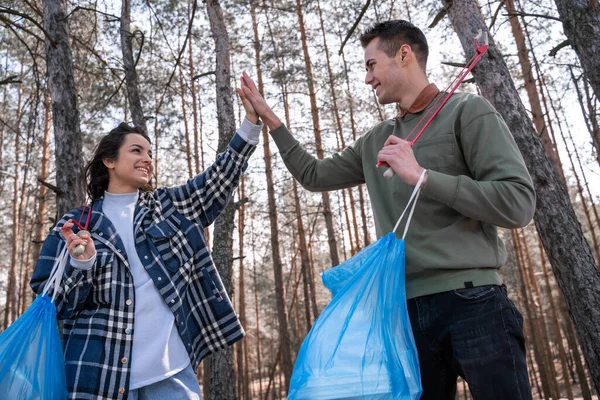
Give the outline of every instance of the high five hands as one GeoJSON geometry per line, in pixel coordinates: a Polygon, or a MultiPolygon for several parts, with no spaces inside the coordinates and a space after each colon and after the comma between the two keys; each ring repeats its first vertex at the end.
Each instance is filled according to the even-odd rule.
{"type": "MultiPolygon", "coordinates": [[[[385,166],[389,166],[404,182],[410,185],[416,185],[424,169],[418,163],[415,157],[410,143],[405,140],[392,135],[385,142],[383,147],[378,154],[378,161],[383,162],[385,166]]],[[[248,118],[251,122],[256,123],[248,117],[258,115],[271,130],[278,128],[282,123],[263,98],[252,79],[244,72],[240,78],[241,87],[236,89],[237,92],[240,97],[248,118]]]]}
{"type": "MultiPolygon", "coordinates": [[[[264,99],[257,88],[253,80],[244,72],[240,78],[241,87],[236,89],[237,92],[241,99],[247,115],[258,115],[268,127],[271,130],[275,129],[282,125],[282,123],[269,106],[264,99]]],[[[256,123],[256,122],[249,119],[252,122],[256,123]]]]}

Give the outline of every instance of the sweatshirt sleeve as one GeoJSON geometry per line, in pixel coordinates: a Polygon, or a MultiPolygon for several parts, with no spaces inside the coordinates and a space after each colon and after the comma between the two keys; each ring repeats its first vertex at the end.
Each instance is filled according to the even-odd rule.
{"type": "Polygon", "coordinates": [[[460,122],[461,127],[458,136],[466,164],[472,176],[462,175],[454,176],[430,170],[426,184],[423,189],[423,194],[441,202],[468,217],[502,227],[509,228],[523,227],[532,220],[535,209],[535,194],[532,181],[519,150],[506,124],[502,118],[484,98],[475,95],[468,105],[468,117],[460,122]]]}
{"type": "Polygon", "coordinates": [[[365,182],[360,152],[362,137],[340,152],[336,153],[321,160],[312,155],[294,138],[283,123],[280,127],[270,132],[280,152],[282,158],[287,168],[297,181],[306,189],[312,191],[331,191],[355,186],[365,182]]]}

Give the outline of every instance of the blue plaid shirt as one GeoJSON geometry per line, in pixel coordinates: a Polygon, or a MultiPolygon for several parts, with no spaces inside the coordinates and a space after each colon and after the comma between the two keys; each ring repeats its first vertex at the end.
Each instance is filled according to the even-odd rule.
{"type": "MultiPolygon", "coordinates": [[[[241,339],[244,333],[209,253],[203,230],[213,222],[229,201],[255,148],[236,133],[225,152],[218,155],[214,164],[202,173],[181,186],[140,193],[134,216],[135,243],[139,258],[174,315],[179,332],[194,368],[209,354],[241,339]]],[[[102,213],[102,198],[93,203],[89,230],[94,241],[97,253],[94,267],[89,270],[79,270],[68,264],[57,292],[56,305],[59,318],[64,319],[64,340],[65,365],[70,399],[126,399],[128,394],[134,323],[135,289],[123,243],[110,220],[102,213]]],[[[65,242],[60,233],[60,228],[69,219],[79,220],[82,208],[69,212],[63,217],[45,240],[31,282],[33,290],[40,293],[65,242]]]]}

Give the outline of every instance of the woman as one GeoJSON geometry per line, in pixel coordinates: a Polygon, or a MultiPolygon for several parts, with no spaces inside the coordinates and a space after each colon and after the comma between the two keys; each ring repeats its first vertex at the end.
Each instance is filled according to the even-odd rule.
{"type": "Polygon", "coordinates": [[[226,206],[258,142],[260,131],[256,115],[250,110],[241,126],[231,140],[226,151],[218,155],[213,165],[181,186],[149,190],[153,170],[150,138],[140,129],[122,123],[101,140],[86,170],[91,206],[70,211],[57,224],[45,241],[31,281],[33,291],[41,292],[57,257],[66,244],[70,255],[57,294],[56,305],[59,318],[64,319],[64,336],[65,362],[69,399],[201,399],[200,389],[193,371],[205,356],[241,339],[244,333],[209,254],[203,233],[226,206]],[[90,233],[79,236],[75,233],[83,228],[90,233]]]}

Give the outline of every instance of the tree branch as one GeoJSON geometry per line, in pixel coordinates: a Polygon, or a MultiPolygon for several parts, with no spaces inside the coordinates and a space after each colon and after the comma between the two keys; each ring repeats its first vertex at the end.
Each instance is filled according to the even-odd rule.
{"type": "Polygon", "coordinates": [[[436,26],[446,15],[447,13],[447,9],[446,7],[442,7],[442,9],[437,13],[432,22],[428,27],[428,28],[432,28],[436,26]]]}
{"type": "Polygon", "coordinates": [[[441,64],[448,65],[453,67],[464,68],[466,64],[465,63],[451,62],[447,61],[449,62],[442,61],[441,64]]]}
{"type": "MultiPolygon", "coordinates": [[[[50,43],[52,47],[55,47],[56,45],[54,41],[49,34],[43,27],[43,26],[34,19],[27,15],[2,6],[0,6],[0,14],[4,13],[6,14],[15,15],[30,21],[43,32],[46,38],[50,43]]],[[[25,28],[18,25],[14,22],[9,19],[5,19],[10,23],[29,33],[33,35],[39,39],[38,36],[29,31],[25,28]]]]}
{"type": "Polygon", "coordinates": [[[18,78],[18,75],[13,75],[1,80],[0,81],[0,85],[2,85],[14,83],[22,83],[22,81],[20,80],[15,79],[18,78]]]}
{"type": "Polygon", "coordinates": [[[508,10],[508,13],[502,15],[510,17],[512,16],[523,17],[530,17],[548,19],[557,21],[562,22],[560,18],[544,14],[532,14],[519,11],[515,10],[508,10]]]}
{"type": "Polygon", "coordinates": [[[27,28],[15,22],[10,19],[0,15],[0,21],[2,21],[9,25],[13,26],[29,34],[34,37],[38,40],[42,42],[44,42],[44,40],[36,34],[27,28]]]}
{"type": "Polygon", "coordinates": [[[97,13],[113,19],[107,19],[108,22],[116,22],[120,21],[120,17],[100,11],[94,8],[89,8],[85,7],[77,6],[66,16],[67,20],[71,15],[80,10],[89,11],[97,13]]]}
{"type": "Polygon", "coordinates": [[[216,71],[212,70],[214,71],[208,71],[197,75],[192,78],[192,80],[195,80],[205,76],[212,75],[216,74],[216,71]]]}
{"type": "Polygon", "coordinates": [[[354,24],[350,29],[342,43],[337,55],[341,55],[343,51],[343,49],[346,43],[349,39],[360,22],[362,18],[367,10],[370,4],[371,0],[367,0],[354,24]]]}
{"type": "Polygon", "coordinates": [[[47,182],[40,178],[37,178],[38,181],[43,185],[47,187],[58,195],[60,196],[64,194],[64,192],[57,187],[47,182]]]}
{"type": "Polygon", "coordinates": [[[490,29],[494,26],[498,16],[501,9],[501,8],[505,6],[505,0],[501,0],[493,16],[489,26],[488,25],[488,30],[492,30],[490,29]]]}
{"type": "Polygon", "coordinates": [[[563,48],[568,46],[571,45],[571,41],[568,39],[566,40],[565,40],[561,43],[552,49],[549,53],[550,56],[555,57],[558,52],[559,51],[563,48]]]}

